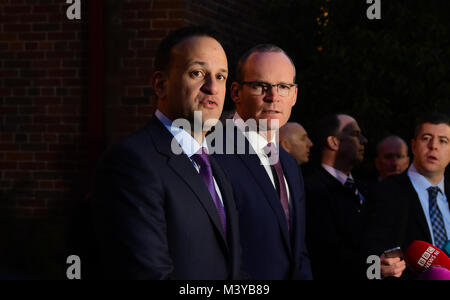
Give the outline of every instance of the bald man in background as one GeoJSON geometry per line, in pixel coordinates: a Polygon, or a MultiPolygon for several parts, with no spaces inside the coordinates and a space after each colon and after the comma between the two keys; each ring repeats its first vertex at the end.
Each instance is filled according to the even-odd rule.
{"type": "Polygon", "coordinates": [[[410,159],[408,155],[408,145],[401,137],[392,135],[385,138],[377,145],[377,155],[375,159],[375,166],[379,173],[378,181],[382,181],[388,177],[392,175],[400,174],[407,170],[409,166],[410,159]]]}
{"type": "Polygon", "coordinates": [[[299,165],[309,162],[310,150],[313,144],[309,138],[307,133],[303,126],[298,123],[294,122],[290,122],[280,128],[280,134],[279,138],[280,144],[284,149],[296,159],[299,165]]]}

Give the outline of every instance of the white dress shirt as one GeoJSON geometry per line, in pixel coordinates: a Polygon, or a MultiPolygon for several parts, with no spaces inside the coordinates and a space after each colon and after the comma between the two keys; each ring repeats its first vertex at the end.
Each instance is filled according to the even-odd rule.
{"type": "MultiPolygon", "coordinates": [[[[208,145],[207,144],[206,139],[203,139],[202,146],[187,132],[183,129],[178,127],[168,118],[164,114],[158,110],[156,110],[155,115],[167,129],[174,137],[177,141],[181,147],[184,153],[188,156],[198,173],[200,169],[198,165],[191,157],[199,151],[202,147],[205,148],[206,152],[209,153],[208,145]]],[[[223,205],[222,195],[215,179],[213,175],[215,189],[223,205]]]]}
{"type": "Polygon", "coordinates": [[[413,163],[409,168],[407,173],[416,191],[418,196],[425,216],[426,216],[427,222],[432,238],[433,244],[435,243],[434,239],[430,216],[429,211],[429,194],[427,190],[430,187],[435,186],[439,187],[442,193],[438,193],[437,198],[437,204],[442,214],[444,221],[445,227],[447,234],[447,240],[449,239],[450,229],[450,210],[448,205],[448,199],[446,198],[444,181],[445,182],[444,176],[441,181],[436,185],[432,185],[424,176],[420,174],[416,168],[413,163]]]}
{"type": "MultiPolygon", "coordinates": [[[[264,149],[269,143],[266,138],[261,135],[255,131],[248,130],[248,128],[245,124],[245,121],[241,118],[237,112],[236,112],[233,118],[234,122],[236,126],[244,135],[257,155],[259,159],[271,181],[276,190],[276,186],[273,173],[272,174],[271,164],[269,158],[265,152],[264,149]]],[[[288,196],[288,201],[292,200],[291,199],[289,188],[287,181],[284,175],[283,175],[288,196]]],[[[269,141],[275,145],[275,147],[280,147],[276,140],[276,136],[273,134],[271,141],[269,141]]]]}

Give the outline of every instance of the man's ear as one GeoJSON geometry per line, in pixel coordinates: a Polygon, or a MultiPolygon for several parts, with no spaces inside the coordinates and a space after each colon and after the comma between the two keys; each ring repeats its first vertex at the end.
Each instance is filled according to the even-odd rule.
{"type": "Polygon", "coordinates": [[[333,136],[328,136],[327,139],[327,146],[331,149],[335,151],[338,151],[339,149],[339,139],[337,137],[333,136]]]}
{"type": "Polygon", "coordinates": [[[295,87],[294,92],[293,98],[292,101],[292,105],[291,107],[295,106],[296,102],[297,102],[298,92],[298,87],[295,87]]]}
{"type": "Polygon", "coordinates": [[[239,91],[240,93],[240,86],[237,82],[233,82],[230,89],[231,95],[231,97],[234,103],[237,104],[241,102],[239,91]]]}
{"type": "Polygon", "coordinates": [[[166,81],[164,74],[160,71],[158,71],[154,73],[152,77],[152,84],[154,91],[157,96],[158,99],[162,99],[165,97],[166,93],[166,85],[167,79],[166,81]]]}
{"type": "Polygon", "coordinates": [[[280,140],[280,145],[288,152],[290,152],[291,149],[290,144],[285,138],[284,140],[280,140]]]}

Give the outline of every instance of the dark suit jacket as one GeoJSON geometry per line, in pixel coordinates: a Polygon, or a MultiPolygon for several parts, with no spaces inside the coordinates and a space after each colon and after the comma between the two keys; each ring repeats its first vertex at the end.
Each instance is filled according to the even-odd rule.
{"type": "MultiPolygon", "coordinates": [[[[402,174],[390,177],[379,184],[377,189],[374,189],[369,203],[368,212],[369,213],[365,231],[364,247],[366,255],[381,255],[385,250],[394,248],[400,246],[404,252],[414,240],[419,240],[432,243],[431,234],[418,196],[406,172],[402,174]]],[[[447,199],[450,199],[450,181],[447,179],[445,183],[445,187],[447,199]]],[[[415,278],[408,270],[403,277],[407,279],[415,278]]]]}
{"type": "Polygon", "coordinates": [[[252,279],[263,280],[311,279],[311,274],[309,261],[304,240],[305,227],[304,222],[304,201],[303,180],[301,172],[294,158],[280,148],[280,159],[289,188],[291,197],[291,228],[289,232],[283,209],[276,191],[268,175],[256,154],[251,154],[247,151],[251,147],[248,141],[237,128],[234,128],[234,134],[227,137],[225,143],[234,142],[234,150],[237,150],[237,140],[245,141],[246,154],[214,155],[218,162],[222,167],[232,183],[236,203],[239,213],[240,227],[244,269],[252,279]]]}
{"type": "MultiPolygon", "coordinates": [[[[322,167],[318,166],[309,173],[305,179],[306,201],[306,219],[307,223],[306,232],[308,250],[310,254],[314,279],[362,279],[363,267],[361,261],[360,252],[362,220],[365,208],[360,204],[360,199],[322,167]]],[[[367,198],[367,192],[360,182],[355,179],[355,183],[363,196],[367,198]]]]}
{"type": "Polygon", "coordinates": [[[211,160],[212,169],[222,195],[227,218],[227,239],[224,235],[215,205],[201,177],[185,154],[175,155],[170,148],[173,137],[157,118],[153,117],[147,126],[114,146],[106,152],[97,170],[93,208],[95,228],[104,264],[104,276],[112,278],[150,279],[236,279],[240,277],[241,263],[238,218],[231,187],[222,171],[213,158],[211,160]]]}

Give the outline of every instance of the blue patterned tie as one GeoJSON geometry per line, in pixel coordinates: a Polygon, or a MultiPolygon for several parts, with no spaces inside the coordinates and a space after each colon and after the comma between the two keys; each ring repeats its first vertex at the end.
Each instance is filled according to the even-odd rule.
{"type": "Polygon", "coordinates": [[[358,190],[356,185],[353,179],[349,177],[348,177],[344,185],[344,187],[345,187],[350,190],[353,194],[359,198],[360,202],[361,206],[365,200],[363,196],[358,190]]]}
{"type": "Polygon", "coordinates": [[[437,204],[437,196],[441,190],[437,187],[428,187],[429,199],[429,211],[432,227],[435,246],[442,249],[447,241],[447,234],[442,214],[437,204]]]}
{"type": "Polygon", "coordinates": [[[199,172],[213,200],[217,210],[222,226],[224,232],[226,235],[226,220],[225,211],[222,203],[217,193],[215,188],[211,165],[209,159],[209,157],[203,147],[197,153],[192,156],[192,158],[199,166],[199,172]]]}

